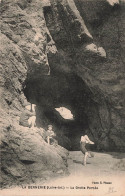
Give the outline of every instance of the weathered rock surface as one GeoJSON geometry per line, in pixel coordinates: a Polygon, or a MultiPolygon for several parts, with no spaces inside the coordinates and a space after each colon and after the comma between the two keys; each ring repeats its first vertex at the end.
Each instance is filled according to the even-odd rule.
{"type": "Polygon", "coordinates": [[[66,161],[67,151],[61,147],[58,146],[50,148],[43,139],[40,134],[31,129],[23,127],[19,125],[19,119],[22,112],[27,101],[23,92],[24,82],[27,77],[32,78],[39,77],[49,74],[49,67],[48,63],[47,52],[49,49],[47,42],[48,31],[46,27],[41,5],[41,1],[35,1],[30,5],[31,1],[12,1],[6,0],[0,2],[0,11],[1,15],[0,24],[1,28],[0,39],[0,93],[1,100],[0,105],[0,128],[2,137],[1,138],[1,156],[2,154],[1,162],[2,182],[2,186],[20,185],[26,183],[35,182],[37,178],[41,179],[43,181],[50,177],[60,175],[56,172],[64,171],[60,174],[64,174],[66,170],[66,161]]]}
{"type": "MultiPolygon", "coordinates": [[[[51,3],[50,9],[46,10],[44,14],[45,14],[46,23],[55,42],[58,48],[58,54],[61,60],[55,60],[54,56],[50,55],[50,68],[54,69],[53,74],[56,72],[60,73],[60,69],[67,74],[72,72],[76,74],[84,81],[91,97],[91,103],[83,102],[83,110],[88,119],[88,128],[87,134],[92,136],[95,141],[98,149],[106,150],[110,149],[113,150],[115,149],[123,151],[125,144],[124,128],[125,126],[125,102],[124,98],[125,94],[125,70],[124,65],[125,59],[123,54],[125,42],[124,36],[125,28],[124,16],[125,10],[125,5],[124,1],[108,1],[104,0],[98,1],[84,1],[80,0],[72,2],[72,1],[65,0],[57,1],[50,1],[51,3]],[[86,38],[82,39],[80,28],[72,25],[76,20],[80,27],[81,15],[83,21],[86,26],[87,30],[91,36],[91,40],[86,38]],[[80,18],[77,16],[80,15],[80,18]]],[[[81,101],[78,96],[77,103],[81,101]]],[[[73,104],[69,104],[72,108],[73,104]]]]}
{"type": "Polygon", "coordinates": [[[2,1],[1,4],[2,21],[1,22],[1,32],[9,38],[15,44],[20,47],[20,49],[25,59],[28,69],[28,73],[30,72],[31,75],[35,77],[35,75],[40,76],[44,74],[49,74],[49,68],[47,55],[46,51],[47,43],[47,33],[46,26],[43,13],[42,10],[42,2],[40,1],[18,1],[20,0],[14,1],[10,1],[6,0],[8,1],[2,1]],[[34,67],[34,69],[31,68],[34,67]]]}
{"type": "Polygon", "coordinates": [[[2,160],[1,158],[2,170],[3,186],[9,185],[10,186],[14,184],[15,185],[21,185],[25,183],[29,183],[34,182],[39,179],[42,181],[44,181],[52,176],[56,176],[61,169],[63,174],[66,172],[66,160],[67,152],[63,147],[55,146],[51,146],[46,143],[41,136],[42,134],[39,133],[39,129],[34,130],[30,128],[25,128],[18,125],[15,126],[9,125],[5,131],[4,129],[1,140],[2,160]]]}
{"type": "Polygon", "coordinates": [[[91,1],[87,0],[50,0],[45,1],[37,0],[2,0],[0,3],[0,10],[1,14],[0,21],[1,28],[0,39],[0,94],[1,98],[0,109],[1,117],[0,124],[2,132],[2,169],[3,185],[14,183],[15,184],[28,183],[36,180],[37,177],[44,179],[54,173],[59,173],[66,170],[66,157],[67,151],[58,146],[50,148],[43,140],[40,134],[28,128],[25,129],[19,126],[19,119],[24,107],[26,101],[25,94],[28,101],[37,105],[37,125],[46,127],[48,123],[53,123],[60,144],[67,147],[71,145],[73,150],[78,146],[80,135],[86,133],[94,140],[96,144],[95,149],[102,150],[123,151],[125,147],[125,120],[125,81],[124,76],[125,70],[124,66],[125,62],[124,54],[125,44],[125,5],[124,1],[96,0],[91,1]],[[72,110],[75,115],[75,120],[72,124],[60,118],[53,108],[63,106],[72,110]]]}

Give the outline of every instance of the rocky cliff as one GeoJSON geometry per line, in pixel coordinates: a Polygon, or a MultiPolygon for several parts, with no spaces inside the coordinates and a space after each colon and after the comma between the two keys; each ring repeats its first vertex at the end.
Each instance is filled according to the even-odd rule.
{"type": "Polygon", "coordinates": [[[58,138],[59,144],[69,149],[78,149],[79,140],[81,135],[86,133],[95,143],[95,150],[119,151],[123,151],[125,147],[125,142],[124,129],[125,125],[124,121],[125,117],[125,83],[124,76],[125,70],[124,66],[125,60],[124,55],[125,35],[125,2],[116,0],[100,0],[102,1],[95,0],[91,1],[87,0],[23,0],[2,0],[0,3],[1,15],[0,22],[1,26],[0,45],[0,73],[1,81],[0,85],[1,105],[1,123],[2,137],[1,142],[2,148],[2,170],[4,182],[11,185],[11,182],[19,184],[26,182],[34,181],[38,177],[45,180],[46,176],[54,174],[60,170],[66,171],[66,166],[65,162],[67,151],[58,146],[52,151],[44,141],[38,132],[34,132],[27,128],[23,129],[19,124],[19,118],[21,113],[24,109],[25,103],[28,101],[37,105],[37,126],[45,128],[49,122],[54,125],[58,138]],[[55,111],[55,107],[65,106],[70,109],[74,115],[74,121],[65,120],[55,111]]]}
{"type": "Polygon", "coordinates": [[[0,22],[1,26],[0,41],[0,75],[1,79],[0,86],[0,93],[1,97],[0,110],[1,115],[0,119],[1,135],[1,151],[2,156],[1,160],[2,186],[23,185],[21,184],[35,182],[38,178],[42,182],[51,177],[59,175],[58,172],[66,175],[66,157],[68,152],[60,146],[48,146],[36,128],[36,132],[29,128],[25,128],[19,125],[19,120],[21,113],[24,109],[24,107],[27,103],[27,101],[23,91],[25,85],[24,81],[28,78],[39,77],[50,74],[47,53],[48,48],[47,39],[48,33],[43,14],[41,1],[35,2],[25,1],[7,1],[9,0],[0,2],[1,16],[2,16],[0,22]]]}

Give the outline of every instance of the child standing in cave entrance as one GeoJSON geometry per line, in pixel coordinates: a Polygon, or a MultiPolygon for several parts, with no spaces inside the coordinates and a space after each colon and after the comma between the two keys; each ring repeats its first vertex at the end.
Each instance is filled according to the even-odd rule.
{"type": "Polygon", "coordinates": [[[84,155],[83,165],[86,166],[86,163],[87,157],[91,157],[89,158],[94,157],[94,154],[88,151],[85,146],[86,146],[86,143],[90,144],[94,144],[94,142],[93,142],[89,139],[87,135],[83,135],[85,136],[81,136],[80,145],[80,149],[81,151],[84,155]]]}

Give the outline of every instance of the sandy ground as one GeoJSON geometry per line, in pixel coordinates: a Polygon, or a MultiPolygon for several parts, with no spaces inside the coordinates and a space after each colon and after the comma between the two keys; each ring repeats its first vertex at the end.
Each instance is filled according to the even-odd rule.
{"type": "Polygon", "coordinates": [[[114,196],[125,196],[125,153],[95,153],[95,157],[93,158],[88,158],[86,166],[83,166],[83,155],[81,152],[77,151],[73,151],[69,153],[68,166],[70,174],[71,175],[64,177],[58,178],[50,181],[43,184],[39,183],[37,185],[33,185],[27,186],[17,190],[18,189],[11,189],[9,190],[9,194],[4,190],[2,192],[2,196],[8,195],[8,196],[15,195],[21,196],[28,195],[26,196],[49,195],[68,195],[95,196],[107,195],[114,196]]]}

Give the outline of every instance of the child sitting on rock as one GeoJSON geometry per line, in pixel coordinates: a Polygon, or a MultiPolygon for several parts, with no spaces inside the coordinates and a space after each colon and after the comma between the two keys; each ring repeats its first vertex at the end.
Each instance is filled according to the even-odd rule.
{"type": "Polygon", "coordinates": [[[35,110],[32,110],[32,104],[31,105],[27,105],[25,108],[25,109],[21,114],[19,121],[19,123],[20,125],[25,127],[34,128],[36,125],[36,115],[35,110]],[[29,107],[29,108],[26,107],[30,106],[29,107]],[[29,109],[30,107],[31,109],[29,109]]]}
{"type": "Polygon", "coordinates": [[[48,129],[46,133],[46,139],[48,144],[53,144],[58,142],[56,141],[55,138],[56,135],[52,129],[53,128],[52,125],[48,125],[48,129]]]}

